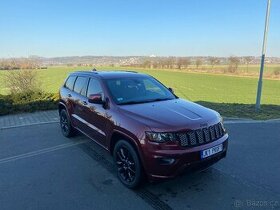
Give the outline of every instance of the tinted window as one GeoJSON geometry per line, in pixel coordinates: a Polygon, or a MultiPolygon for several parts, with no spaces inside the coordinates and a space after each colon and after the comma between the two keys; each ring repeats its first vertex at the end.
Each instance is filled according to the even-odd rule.
{"type": "Polygon", "coordinates": [[[103,92],[100,82],[96,79],[91,78],[89,83],[88,88],[87,97],[88,97],[92,94],[102,94],[103,97],[103,92]]]}
{"type": "Polygon", "coordinates": [[[74,91],[77,93],[82,94],[80,95],[85,95],[86,91],[88,78],[84,77],[78,77],[76,80],[74,87],[74,91]]]}
{"type": "Polygon", "coordinates": [[[73,90],[74,83],[76,79],[76,76],[69,76],[65,84],[65,87],[71,90],[73,90]]]}
{"type": "Polygon", "coordinates": [[[160,87],[153,84],[155,83],[151,80],[146,79],[148,80],[143,80],[144,85],[146,90],[152,92],[158,93],[160,95],[164,95],[164,93],[160,87]]]}

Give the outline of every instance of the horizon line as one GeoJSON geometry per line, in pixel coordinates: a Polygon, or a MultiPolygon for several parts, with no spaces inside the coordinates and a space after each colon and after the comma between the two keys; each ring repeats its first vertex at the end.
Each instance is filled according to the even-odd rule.
{"type": "MultiPolygon", "coordinates": [[[[75,57],[142,57],[159,58],[178,57],[213,57],[220,58],[239,57],[255,57],[253,58],[261,57],[261,55],[255,56],[257,55],[237,55],[223,56],[205,55],[199,55],[185,56],[179,55],[181,56],[175,55],[158,55],[160,56],[155,55],[151,54],[153,55],[78,55],[52,56],[44,56],[36,55],[20,56],[14,57],[10,56],[6,57],[0,57],[0,59],[11,59],[30,58],[34,57],[37,58],[44,58],[49,59],[56,58],[75,57]]],[[[266,56],[266,58],[280,58],[280,56],[266,56]]]]}

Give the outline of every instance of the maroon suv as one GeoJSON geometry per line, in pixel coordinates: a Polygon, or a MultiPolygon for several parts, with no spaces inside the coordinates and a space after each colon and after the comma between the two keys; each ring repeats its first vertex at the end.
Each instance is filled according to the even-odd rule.
{"type": "Polygon", "coordinates": [[[222,118],[217,112],[189,101],[178,98],[171,89],[166,87],[157,80],[149,75],[123,71],[118,72],[100,71],[80,71],[70,74],[60,91],[60,100],[59,109],[61,129],[64,136],[69,137],[73,135],[75,130],[80,131],[110,152],[113,156],[116,165],[118,177],[123,184],[130,188],[136,187],[145,175],[151,180],[174,177],[186,169],[201,167],[206,167],[226,156],[228,141],[228,135],[224,128],[222,118]]]}

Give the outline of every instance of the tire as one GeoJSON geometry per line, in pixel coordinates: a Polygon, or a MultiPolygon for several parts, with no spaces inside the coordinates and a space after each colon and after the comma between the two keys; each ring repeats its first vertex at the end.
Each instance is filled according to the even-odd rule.
{"type": "Polygon", "coordinates": [[[73,136],[75,132],[74,128],[72,127],[70,119],[66,110],[64,109],[63,108],[60,112],[60,125],[62,133],[65,137],[69,138],[73,136]]]}
{"type": "Polygon", "coordinates": [[[131,188],[135,188],[139,186],[142,180],[143,176],[143,171],[141,163],[138,155],[136,151],[131,144],[124,140],[119,140],[116,144],[114,148],[113,155],[114,159],[117,169],[117,174],[119,179],[126,187],[131,188]]]}

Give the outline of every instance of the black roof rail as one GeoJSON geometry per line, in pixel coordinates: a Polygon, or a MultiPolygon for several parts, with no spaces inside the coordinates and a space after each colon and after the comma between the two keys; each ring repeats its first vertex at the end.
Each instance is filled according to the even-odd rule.
{"type": "Polygon", "coordinates": [[[129,70],[125,70],[125,72],[137,73],[139,72],[129,70]]]}
{"type": "Polygon", "coordinates": [[[92,70],[90,71],[82,70],[78,70],[72,73],[82,73],[87,74],[91,73],[98,74],[97,70],[93,71],[92,70]]]}

